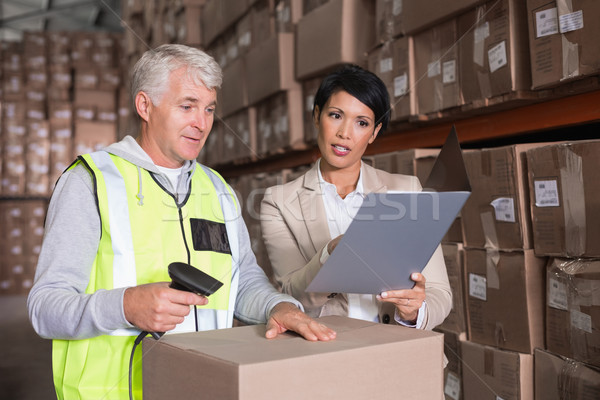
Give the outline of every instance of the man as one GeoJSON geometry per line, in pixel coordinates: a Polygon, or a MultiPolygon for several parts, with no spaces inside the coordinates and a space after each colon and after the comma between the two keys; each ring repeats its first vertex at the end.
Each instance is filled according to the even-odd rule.
{"type": "MultiPolygon", "coordinates": [[[[132,75],[132,93],[140,124],[137,138],[127,137],[101,151],[80,156],[58,181],[49,205],[44,241],[37,268],[35,282],[28,299],[30,320],[41,337],[53,339],[53,365],[54,381],[59,398],[128,398],[128,362],[134,339],[140,332],[189,331],[231,327],[234,315],[245,323],[267,323],[266,338],[272,338],[290,329],[313,341],[335,339],[335,332],[305,315],[292,297],[278,293],[269,283],[252,254],[246,227],[240,216],[240,206],[231,189],[217,173],[195,162],[211,129],[217,102],[215,89],[221,85],[221,69],[205,52],[182,45],[165,45],[145,53],[135,66],[132,75]],[[225,283],[210,299],[199,295],[169,288],[167,265],[175,261],[189,263],[225,283]]],[[[141,395],[141,358],[137,354],[133,391],[141,395]]]]}

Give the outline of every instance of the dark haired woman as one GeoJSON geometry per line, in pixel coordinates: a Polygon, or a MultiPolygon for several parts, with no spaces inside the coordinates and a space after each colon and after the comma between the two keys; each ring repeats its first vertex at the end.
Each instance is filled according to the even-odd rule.
{"type": "Polygon", "coordinates": [[[421,329],[432,329],[445,319],[452,307],[452,297],[441,247],[437,249],[422,272],[410,275],[415,284],[411,289],[386,291],[376,295],[351,294],[309,293],[305,290],[347,229],[361,204],[365,195],[372,192],[403,191],[418,191],[422,188],[416,177],[389,173],[371,167],[360,161],[366,149],[387,126],[389,119],[389,95],[383,82],[374,74],[355,65],[345,65],[323,79],[315,97],[312,116],[318,131],[318,146],[322,156],[305,175],[284,185],[274,186],[267,190],[261,206],[261,220],[263,236],[276,279],[283,291],[301,301],[307,314],[313,317],[339,315],[385,323],[396,323],[421,329]]]}

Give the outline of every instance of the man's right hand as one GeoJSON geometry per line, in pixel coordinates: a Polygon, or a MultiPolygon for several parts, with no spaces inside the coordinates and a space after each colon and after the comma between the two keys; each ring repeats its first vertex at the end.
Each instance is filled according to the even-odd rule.
{"type": "Polygon", "coordinates": [[[190,311],[190,305],[205,305],[209,302],[206,297],[189,292],[174,289],[170,288],[168,282],[158,282],[127,288],[124,293],[123,306],[126,319],[133,325],[142,330],[153,332],[165,332],[174,329],[176,325],[182,323],[190,311]]]}

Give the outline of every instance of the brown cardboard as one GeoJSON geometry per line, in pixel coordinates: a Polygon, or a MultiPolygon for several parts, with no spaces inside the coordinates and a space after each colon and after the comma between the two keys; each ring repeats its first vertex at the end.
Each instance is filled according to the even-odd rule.
{"type": "Polygon", "coordinates": [[[536,349],[534,354],[535,366],[535,400],[561,400],[565,399],[594,400],[600,398],[600,370],[591,367],[583,363],[568,359],[563,358],[550,352],[539,349],[536,349]]]}
{"type": "Polygon", "coordinates": [[[547,275],[546,316],[546,348],[554,353],[596,366],[600,368],[600,301],[595,294],[600,292],[600,260],[552,258],[548,264],[547,275]]]}
{"type": "Polygon", "coordinates": [[[310,144],[316,144],[318,137],[318,130],[314,122],[313,115],[314,99],[315,97],[321,82],[324,77],[320,76],[309,79],[302,82],[303,109],[304,139],[305,143],[310,144]]]}
{"type": "Polygon", "coordinates": [[[462,367],[461,346],[461,342],[466,340],[466,336],[465,332],[459,333],[448,331],[439,326],[433,329],[444,334],[444,352],[447,358],[448,362],[444,369],[444,396],[445,400],[463,400],[462,377],[462,367]]]}
{"type": "Polygon", "coordinates": [[[421,115],[426,115],[462,105],[459,78],[459,55],[457,43],[457,26],[454,18],[433,27],[414,36],[414,85],[416,92],[416,108],[415,112],[421,115]]]}
{"type": "Polygon", "coordinates": [[[526,6],[525,2],[517,0],[503,0],[488,2],[458,17],[458,35],[461,39],[459,43],[460,59],[460,80],[461,90],[465,104],[474,103],[477,107],[485,106],[485,99],[496,97],[522,90],[528,90],[531,85],[531,70],[530,65],[526,6]]]}
{"type": "Polygon", "coordinates": [[[393,41],[391,45],[392,47],[393,66],[392,73],[392,91],[389,93],[393,109],[391,117],[391,121],[400,121],[405,120],[412,115],[416,114],[416,93],[414,89],[414,68],[413,37],[401,37],[393,41]]]}
{"type": "Polygon", "coordinates": [[[252,77],[247,81],[248,91],[248,103],[252,105],[280,91],[291,90],[300,90],[300,84],[294,80],[294,33],[280,33],[256,45],[246,56],[246,62],[248,77],[252,77]]]}
{"type": "Polygon", "coordinates": [[[402,34],[404,30],[403,11],[404,2],[396,0],[377,0],[376,5],[376,39],[377,43],[384,43],[402,34]]]}
{"type": "Polygon", "coordinates": [[[535,347],[544,348],[544,313],[545,273],[546,259],[535,256],[532,250],[508,252],[467,248],[464,253],[467,278],[467,318],[469,329],[470,341],[509,350],[532,354],[535,347]]]}
{"type": "Polygon", "coordinates": [[[595,75],[600,71],[600,59],[598,55],[600,51],[600,26],[597,22],[600,18],[600,4],[593,0],[550,1],[544,0],[528,0],[527,4],[529,24],[529,34],[532,76],[532,87],[536,89],[546,87],[556,86],[567,80],[579,79],[586,76],[595,75]]]}
{"type": "Polygon", "coordinates": [[[74,151],[73,160],[78,155],[87,153],[99,150],[111,144],[116,141],[116,123],[88,121],[79,120],[74,123],[74,151]]]}
{"type": "Polygon", "coordinates": [[[330,70],[341,63],[349,62],[366,66],[366,52],[374,44],[375,10],[375,2],[368,0],[329,0],[328,2],[306,14],[298,21],[296,32],[297,37],[296,46],[296,76],[297,80],[303,80],[330,70]]]}
{"type": "Polygon", "coordinates": [[[531,199],[531,211],[534,243],[536,254],[564,257],[600,257],[600,196],[598,183],[600,140],[555,144],[527,151],[527,159],[529,167],[529,187],[531,199]]]}
{"type": "Polygon", "coordinates": [[[247,76],[246,61],[245,57],[241,57],[229,63],[223,70],[223,82],[218,95],[218,104],[219,114],[223,117],[228,116],[248,106],[248,90],[247,86],[248,82],[247,76]]]}
{"type": "Polygon", "coordinates": [[[530,354],[525,354],[493,348],[467,341],[461,343],[461,353],[463,364],[462,372],[464,395],[464,400],[496,400],[500,399],[533,400],[534,396],[534,387],[533,383],[534,371],[534,357],[530,354]]]}
{"type": "Polygon", "coordinates": [[[258,156],[269,154],[275,154],[294,149],[298,150],[306,147],[304,140],[303,113],[302,105],[303,101],[301,90],[289,90],[277,94],[266,99],[256,105],[257,113],[257,130],[256,151],[258,156]]]}
{"type": "Polygon", "coordinates": [[[268,397],[294,399],[338,398],[342,399],[397,398],[400,389],[406,399],[442,399],[443,361],[443,337],[438,333],[333,316],[318,319],[338,332],[337,339],[329,342],[309,342],[294,334],[283,334],[272,340],[264,339],[265,325],[257,325],[185,334],[167,335],[157,342],[146,338],[143,343],[143,370],[144,398],[148,400],[171,398],[222,399],[258,399],[268,397]]]}
{"type": "Polygon", "coordinates": [[[482,248],[487,247],[503,249],[533,249],[532,231],[529,207],[529,190],[527,182],[527,164],[525,156],[527,150],[544,145],[543,144],[522,144],[464,152],[464,158],[472,189],[472,193],[461,212],[464,241],[465,246],[482,248]]]}
{"type": "Polygon", "coordinates": [[[462,244],[458,243],[452,244],[442,244],[442,248],[449,281],[452,292],[452,308],[449,314],[444,321],[438,328],[458,334],[464,333],[467,337],[466,308],[466,289],[467,285],[463,254],[464,250],[462,244]]]}
{"type": "Polygon", "coordinates": [[[485,2],[487,0],[455,0],[451,1],[443,0],[424,0],[420,1],[403,1],[401,7],[398,18],[402,18],[402,33],[406,35],[415,33],[448,20],[453,17],[469,9],[478,4],[485,2]]]}

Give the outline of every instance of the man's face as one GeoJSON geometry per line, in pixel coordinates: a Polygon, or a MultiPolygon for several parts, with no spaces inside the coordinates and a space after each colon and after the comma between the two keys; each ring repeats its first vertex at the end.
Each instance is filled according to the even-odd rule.
{"type": "Polygon", "coordinates": [[[177,168],[182,166],[185,160],[192,160],[196,159],[206,140],[212,128],[216,103],[216,90],[210,90],[202,85],[196,85],[186,74],[186,68],[184,67],[172,72],[166,90],[159,101],[158,105],[150,103],[147,116],[147,125],[146,134],[141,144],[142,148],[149,154],[155,164],[169,168],[177,168]]]}

